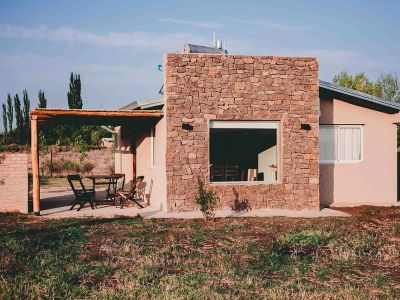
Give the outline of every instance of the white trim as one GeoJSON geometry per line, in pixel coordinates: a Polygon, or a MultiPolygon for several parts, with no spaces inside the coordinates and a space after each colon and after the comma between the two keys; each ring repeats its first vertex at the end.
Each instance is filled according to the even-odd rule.
{"type": "MultiPolygon", "coordinates": [[[[276,130],[276,143],[277,149],[276,153],[277,167],[277,179],[274,181],[211,181],[211,168],[210,155],[208,155],[209,162],[209,171],[208,169],[209,183],[212,185],[255,185],[278,184],[282,182],[280,181],[281,175],[281,167],[282,165],[280,157],[281,150],[282,148],[280,140],[281,136],[280,128],[280,121],[220,121],[210,120],[208,123],[208,132],[210,136],[211,129],[272,129],[276,130]]],[[[208,146],[208,153],[210,153],[210,147],[211,143],[209,141],[208,146]]]]}
{"type": "Polygon", "coordinates": [[[151,128],[150,132],[150,136],[151,140],[150,139],[151,147],[151,158],[150,165],[152,169],[155,169],[155,126],[151,128]]]}
{"type": "Polygon", "coordinates": [[[319,126],[322,127],[331,127],[335,128],[335,136],[336,142],[335,140],[336,150],[336,157],[338,157],[339,153],[340,144],[339,135],[338,133],[340,128],[349,128],[351,129],[356,128],[360,129],[360,159],[358,160],[338,160],[340,159],[332,160],[320,160],[319,163],[322,164],[355,164],[362,163],[364,160],[364,153],[363,146],[364,142],[363,137],[363,125],[348,125],[324,124],[319,126]]]}
{"type": "Polygon", "coordinates": [[[241,129],[277,129],[277,121],[210,121],[210,129],[216,129],[221,128],[228,129],[232,128],[241,129]]]}

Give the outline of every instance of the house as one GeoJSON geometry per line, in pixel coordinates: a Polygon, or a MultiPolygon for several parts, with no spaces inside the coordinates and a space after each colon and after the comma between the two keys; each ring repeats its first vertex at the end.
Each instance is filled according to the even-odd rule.
{"type": "Polygon", "coordinates": [[[400,105],[322,81],[318,77],[319,64],[316,58],[298,57],[254,56],[198,53],[167,53],[164,58],[164,94],[161,98],[133,102],[121,110],[160,111],[163,116],[142,126],[117,126],[115,162],[116,173],[126,173],[126,182],[131,182],[138,174],[145,177],[147,202],[163,211],[189,211],[198,209],[194,199],[197,192],[197,178],[203,177],[208,188],[215,190],[219,198],[218,208],[230,209],[238,202],[247,203],[251,209],[267,208],[300,210],[304,209],[319,210],[321,206],[351,206],[365,204],[390,206],[397,204],[397,127],[400,117],[400,105]]]}

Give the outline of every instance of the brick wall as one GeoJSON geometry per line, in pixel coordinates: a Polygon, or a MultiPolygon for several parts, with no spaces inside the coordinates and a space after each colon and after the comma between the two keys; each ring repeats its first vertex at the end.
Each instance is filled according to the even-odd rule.
{"type": "Polygon", "coordinates": [[[220,199],[219,207],[232,207],[236,192],[241,200],[247,200],[252,209],[263,208],[302,209],[319,209],[319,172],[318,77],[318,63],[315,58],[241,56],[235,55],[178,54],[165,54],[165,83],[167,138],[166,166],[167,170],[167,198],[169,210],[180,211],[197,209],[194,199],[197,186],[197,177],[200,173],[208,182],[209,166],[209,120],[271,120],[280,122],[280,155],[281,177],[277,184],[265,184],[256,182],[236,184],[206,184],[216,191],[220,199]],[[194,126],[192,131],[182,130],[181,125],[188,122],[194,126]],[[311,124],[311,130],[301,130],[301,123],[311,124]]]}
{"type": "Polygon", "coordinates": [[[6,152],[0,154],[0,211],[4,212],[7,211],[18,211],[24,213],[28,213],[28,161],[30,154],[28,153],[12,153],[6,152]]]}

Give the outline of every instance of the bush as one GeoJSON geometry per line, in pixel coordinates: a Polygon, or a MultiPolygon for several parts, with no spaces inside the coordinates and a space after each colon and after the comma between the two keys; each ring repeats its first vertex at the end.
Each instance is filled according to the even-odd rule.
{"type": "Polygon", "coordinates": [[[63,165],[64,163],[60,160],[54,160],[51,162],[50,160],[46,160],[44,163],[44,169],[48,174],[52,174],[61,175],[61,174],[63,170],[63,165]]]}
{"type": "Polygon", "coordinates": [[[80,165],[73,161],[67,160],[63,162],[63,170],[68,173],[79,173],[81,169],[80,165]]]}
{"type": "Polygon", "coordinates": [[[87,161],[83,163],[80,169],[82,173],[86,174],[92,172],[92,171],[95,167],[95,165],[91,162],[87,161]]]}
{"type": "Polygon", "coordinates": [[[215,192],[216,191],[208,190],[205,187],[204,179],[203,178],[199,176],[198,179],[198,193],[195,198],[196,202],[200,207],[200,209],[203,215],[206,219],[213,219],[214,217],[214,209],[217,202],[218,198],[215,192]]]}

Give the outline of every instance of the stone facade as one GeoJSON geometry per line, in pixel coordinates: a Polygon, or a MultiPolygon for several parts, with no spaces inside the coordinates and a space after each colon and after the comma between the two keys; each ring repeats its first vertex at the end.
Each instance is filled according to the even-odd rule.
{"type": "Polygon", "coordinates": [[[0,212],[18,211],[24,213],[28,213],[28,175],[29,153],[11,153],[8,152],[0,154],[0,212]]]}
{"type": "Polygon", "coordinates": [[[184,211],[197,209],[194,199],[197,191],[197,176],[202,175],[205,179],[208,187],[215,190],[220,199],[219,208],[232,207],[235,199],[248,201],[251,209],[267,208],[286,209],[319,209],[319,124],[318,62],[315,58],[293,57],[283,57],[194,54],[165,54],[165,87],[167,134],[166,163],[168,211],[184,211]],[[270,120],[279,122],[278,138],[280,175],[277,183],[269,184],[254,182],[236,184],[228,183],[208,184],[209,164],[209,120],[270,120]],[[193,127],[192,131],[182,129],[182,123],[190,123],[193,127]],[[311,130],[300,129],[302,123],[311,125],[311,130]]]}

